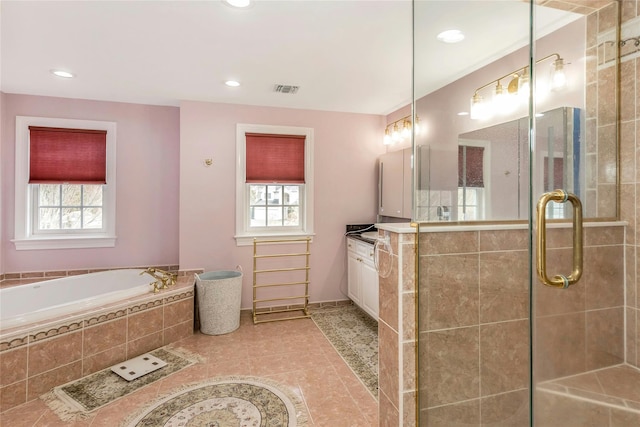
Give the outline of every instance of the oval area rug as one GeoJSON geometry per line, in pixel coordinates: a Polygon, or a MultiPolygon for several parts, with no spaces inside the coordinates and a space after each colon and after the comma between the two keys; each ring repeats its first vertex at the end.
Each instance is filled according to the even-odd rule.
{"type": "Polygon", "coordinates": [[[159,400],[125,423],[126,427],[140,427],[144,426],[165,427],[185,426],[198,427],[302,427],[307,425],[307,411],[301,399],[289,388],[266,379],[251,377],[224,377],[201,383],[188,385],[159,400]]]}

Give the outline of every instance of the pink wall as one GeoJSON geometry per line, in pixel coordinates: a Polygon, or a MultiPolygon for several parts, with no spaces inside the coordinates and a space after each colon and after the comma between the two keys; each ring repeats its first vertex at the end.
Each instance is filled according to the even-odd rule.
{"type": "Polygon", "coordinates": [[[92,268],[102,268],[149,265],[174,265],[178,263],[179,115],[179,108],[10,94],[3,94],[0,153],[2,164],[0,182],[2,186],[1,203],[1,273],[92,268]],[[14,234],[14,183],[15,119],[17,115],[110,121],[117,122],[117,218],[116,229],[117,239],[115,247],[77,250],[39,250],[17,251],[11,240],[14,234]]]}
{"type": "Polygon", "coordinates": [[[314,129],[315,234],[311,248],[310,301],[315,302],[346,299],[346,256],[344,232],[346,223],[375,222],[377,184],[376,163],[378,156],[385,151],[382,140],[385,121],[383,116],[194,102],[184,102],[180,109],[180,221],[179,260],[181,269],[203,268],[207,271],[233,269],[240,264],[244,271],[242,308],[247,308],[252,306],[252,246],[235,246],[235,164],[236,142],[235,135],[237,123],[309,127],[314,129]],[[205,158],[213,158],[212,167],[204,167],[205,158]]]}

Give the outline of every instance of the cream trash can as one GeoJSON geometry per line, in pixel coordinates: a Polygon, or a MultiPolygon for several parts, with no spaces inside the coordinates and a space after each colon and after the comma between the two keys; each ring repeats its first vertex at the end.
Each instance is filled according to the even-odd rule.
{"type": "Polygon", "coordinates": [[[216,335],[228,333],[238,329],[240,322],[241,294],[242,284],[242,271],[214,271],[195,275],[197,295],[197,300],[199,308],[200,330],[203,334],[216,335]]]}

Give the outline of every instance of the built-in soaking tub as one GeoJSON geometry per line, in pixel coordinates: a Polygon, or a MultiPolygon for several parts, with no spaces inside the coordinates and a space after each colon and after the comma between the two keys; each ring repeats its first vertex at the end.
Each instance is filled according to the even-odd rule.
{"type": "Polygon", "coordinates": [[[194,273],[180,275],[175,285],[154,294],[150,284],[155,280],[140,269],[120,269],[94,273],[76,275],[7,287],[0,290],[0,412],[37,398],[54,387],[179,340],[193,333],[194,303],[194,273]]]}
{"type": "Polygon", "coordinates": [[[109,303],[127,299],[150,292],[154,288],[149,285],[155,281],[141,269],[119,269],[59,278],[4,289],[0,289],[0,330],[36,322],[90,309],[97,306],[103,306],[109,303]]]}

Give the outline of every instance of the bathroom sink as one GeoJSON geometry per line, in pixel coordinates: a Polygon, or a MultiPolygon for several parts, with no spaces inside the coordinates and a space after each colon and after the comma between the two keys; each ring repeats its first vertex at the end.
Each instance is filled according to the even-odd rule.
{"type": "Polygon", "coordinates": [[[378,231],[372,231],[368,232],[365,232],[361,234],[361,238],[362,237],[366,239],[374,240],[378,239],[379,236],[378,231]]]}

